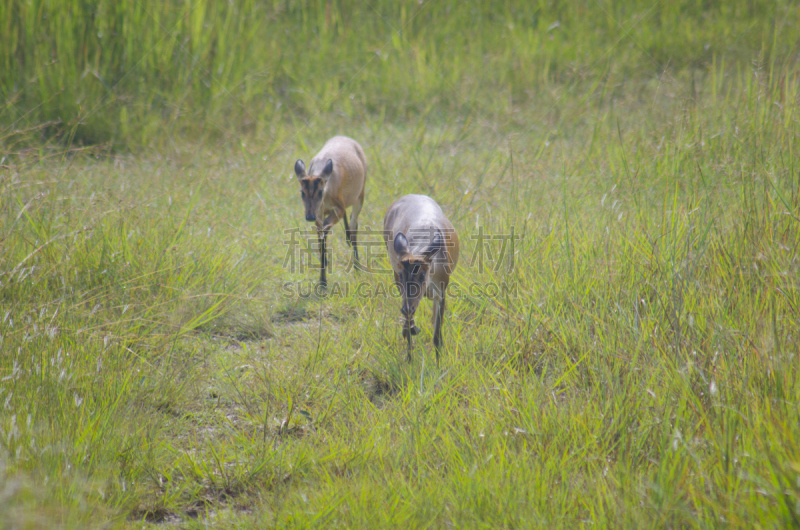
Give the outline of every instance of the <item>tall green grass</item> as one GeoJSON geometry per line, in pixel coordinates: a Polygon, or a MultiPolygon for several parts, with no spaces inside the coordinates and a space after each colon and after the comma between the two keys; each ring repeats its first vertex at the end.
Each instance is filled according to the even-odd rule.
{"type": "MultiPolygon", "coordinates": [[[[9,167],[4,173],[0,213],[2,326],[0,456],[6,490],[0,506],[4,525],[123,526],[177,522],[184,526],[461,526],[752,526],[787,526],[797,522],[798,424],[798,293],[797,69],[776,60],[772,76],[758,65],[740,73],[718,66],[692,98],[642,105],[666,89],[659,85],[620,89],[613,101],[607,95],[622,80],[612,77],[582,104],[580,94],[568,96],[552,129],[508,136],[490,122],[431,126],[424,119],[391,128],[373,120],[349,130],[364,143],[372,167],[362,227],[379,228],[385,207],[402,192],[429,192],[441,202],[462,237],[465,250],[454,280],[459,285],[506,281],[518,287],[506,296],[467,295],[451,298],[445,328],[446,352],[438,368],[430,344],[430,306],[424,303],[417,321],[423,326],[412,364],[405,363],[397,299],[346,292],[338,296],[285,295],[284,282],[307,282],[315,273],[285,270],[287,229],[304,228],[290,162],[338,129],[334,120],[312,129],[285,127],[286,146],[171,151],[169,156],[72,157],[9,167]],[[519,232],[514,270],[480,269],[471,261],[477,225],[493,234],[519,232]]],[[[330,282],[390,283],[386,277],[334,269],[330,282]]],[[[334,232],[335,264],[349,255],[338,227],[334,232]]]]}
{"type": "Polygon", "coordinates": [[[767,64],[794,51],[799,10],[787,1],[681,2],[514,2],[395,1],[357,2],[327,0],[274,2],[203,0],[188,2],[112,1],[96,0],[81,2],[4,0],[0,5],[0,84],[2,139],[9,149],[9,132],[36,129],[36,134],[91,144],[109,142],[124,149],[163,144],[175,136],[230,138],[243,133],[264,132],[284,120],[304,122],[323,112],[358,118],[376,114],[394,120],[432,113],[436,116],[513,114],[514,106],[536,104],[559,86],[590,88],[611,71],[627,78],[646,78],[679,71],[703,70],[714,60],[746,68],[758,52],[767,64]]]}
{"type": "Polygon", "coordinates": [[[14,89],[4,106],[0,168],[0,527],[309,527],[665,527],[787,527],[800,522],[800,391],[797,338],[800,331],[800,186],[798,182],[798,74],[794,4],[752,2],[528,4],[413,3],[397,4],[101,4],[94,18],[80,14],[94,6],[9,2],[0,7],[11,30],[0,32],[14,89]],[[413,363],[406,363],[397,299],[374,294],[392,282],[383,275],[342,270],[349,254],[341,227],[334,228],[330,296],[308,294],[314,270],[286,270],[288,230],[307,228],[291,167],[340,132],[363,144],[370,164],[361,229],[380,229],[385,208],[402,193],[427,193],[439,201],[461,236],[463,251],[453,282],[463,294],[449,299],[440,367],[431,348],[430,303],[422,304],[413,363]],[[40,49],[84,50],[99,66],[52,100],[59,77],[30,74],[37,68],[84,68],[76,52],[47,67],[40,49]],[[480,270],[473,255],[479,228],[490,234],[519,234],[513,269],[491,267],[499,246],[480,270]],[[469,293],[470,284],[515,285],[511,292],[469,293]],[[104,38],[110,26],[118,32],[105,48],[75,44],[104,38]],[[262,79],[250,60],[281,65],[262,79]],[[155,31],[155,17],[175,32],[174,43],[155,31]],[[9,34],[28,27],[41,46],[9,34]],[[103,37],[84,29],[105,20],[103,37]],[[353,286],[363,282],[374,295],[361,297],[353,286]],[[254,43],[274,43],[277,55],[254,43]]]}

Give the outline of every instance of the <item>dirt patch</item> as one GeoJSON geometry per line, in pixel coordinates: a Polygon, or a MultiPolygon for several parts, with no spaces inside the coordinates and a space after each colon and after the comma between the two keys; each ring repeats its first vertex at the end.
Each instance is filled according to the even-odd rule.
{"type": "Polygon", "coordinates": [[[312,317],[304,307],[287,307],[279,310],[270,318],[271,322],[284,324],[302,322],[310,319],[312,317]]]}

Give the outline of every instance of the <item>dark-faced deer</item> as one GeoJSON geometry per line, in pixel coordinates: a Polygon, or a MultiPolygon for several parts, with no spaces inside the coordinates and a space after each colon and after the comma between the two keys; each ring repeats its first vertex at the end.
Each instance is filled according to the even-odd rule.
{"type": "Polygon", "coordinates": [[[320,285],[325,286],[327,262],[326,255],[326,238],[329,231],[341,218],[344,222],[345,233],[347,245],[352,245],[355,264],[358,265],[357,237],[358,217],[363,205],[367,167],[364,151],[355,140],[342,136],[335,136],[329,140],[311,161],[308,170],[302,160],[297,159],[294,169],[301,187],[301,195],[305,208],[305,220],[316,223],[320,250],[320,285]],[[346,216],[346,208],[353,206],[349,225],[346,216]]]}
{"type": "Polygon", "coordinates": [[[446,290],[451,276],[457,264],[459,255],[459,243],[457,235],[452,225],[436,202],[427,195],[407,195],[397,200],[389,207],[384,220],[384,237],[393,271],[395,281],[402,294],[401,312],[404,322],[403,336],[408,340],[409,359],[412,339],[420,330],[414,323],[414,315],[423,296],[434,301],[433,319],[434,331],[433,339],[438,363],[440,351],[443,345],[442,324],[445,310],[446,290]]]}

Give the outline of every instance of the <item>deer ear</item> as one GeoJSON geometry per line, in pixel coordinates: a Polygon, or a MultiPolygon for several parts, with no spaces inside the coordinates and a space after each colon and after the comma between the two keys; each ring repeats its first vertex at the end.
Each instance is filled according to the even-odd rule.
{"type": "Polygon", "coordinates": [[[394,239],[393,245],[395,253],[399,256],[401,256],[408,253],[408,242],[406,237],[401,233],[397,233],[394,239]]]}
{"type": "Polygon", "coordinates": [[[296,162],[294,167],[295,173],[298,179],[303,178],[307,176],[306,171],[306,167],[302,160],[298,159],[296,162]]]}
{"type": "Polygon", "coordinates": [[[434,256],[443,248],[444,244],[443,238],[440,232],[437,231],[433,239],[428,247],[423,251],[423,256],[426,261],[431,262],[434,256]]]}
{"type": "Polygon", "coordinates": [[[333,163],[332,159],[328,159],[323,169],[321,174],[322,178],[326,181],[329,179],[333,172],[333,163]]]}

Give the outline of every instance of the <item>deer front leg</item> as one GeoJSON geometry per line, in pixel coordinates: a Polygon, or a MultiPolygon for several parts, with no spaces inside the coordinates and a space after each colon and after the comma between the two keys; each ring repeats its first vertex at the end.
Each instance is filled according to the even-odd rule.
{"type": "MultiPolygon", "coordinates": [[[[419,334],[420,328],[416,326],[413,317],[409,319],[404,319],[403,337],[408,339],[410,342],[410,337],[419,334]],[[407,322],[408,326],[405,326],[407,322]]],[[[396,272],[394,272],[394,277],[395,283],[402,297],[403,290],[403,286],[400,280],[399,274],[396,272]]]]}
{"type": "MultiPolygon", "coordinates": [[[[406,315],[402,317],[403,327],[402,335],[407,341],[406,358],[406,362],[411,362],[411,356],[413,344],[412,341],[412,336],[418,333],[419,329],[414,325],[413,318],[406,315]]],[[[400,292],[402,298],[403,295],[403,286],[399,275],[395,270],[394,275],[395,282],[400,292]]]]}
{"type": "Polygon", "coordinates": [[[320,223],[318,219],[317,228],[320,247],[320,261],[321,265],[320,278],[320,285],[323,287],[327,287],[326,272],[328,264],[326,242],[327,236],[332,227],[337,223],[339,219],[343,216],[344,210],[334,206],[334,210],[326,216],[324,220],[320,223]]]}
{"type": "Polygon", "coordinates": [[[332,211],[327,215],[322,223],[322,230],[326,232],[330,230],[340,219],[344,218],[345,214],[345,208],[338,206],[333,206],[332,211]]]}
{"type": "Polygon", "coordinates": [[[322,288],[325,288],[327,285],[326,272],[327,265],[326,244],[327,230],[318,230],[318,237],[320,252],[320,274],[319,283],[322,288]]]}

